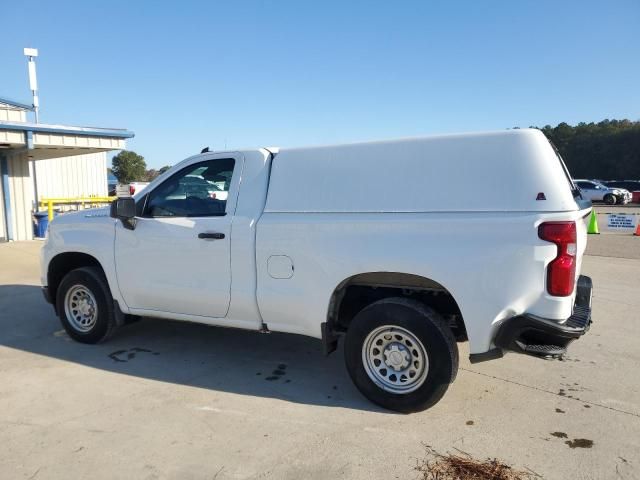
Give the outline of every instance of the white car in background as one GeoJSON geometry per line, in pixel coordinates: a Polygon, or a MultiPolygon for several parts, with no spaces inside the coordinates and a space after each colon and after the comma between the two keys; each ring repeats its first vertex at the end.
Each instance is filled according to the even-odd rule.
{"type": "Polygon", "coordinates": [[[594,202],[603,202],[609,205],[619,204],[623,205],[629,203],[633,197],[627,189],[609,187],[595,180],[575,179],[574,182],[580,189],[583,196],[584,197],[594,202]]]}
{"type": "Polygon", "coordinates": [[[228,192],[219,187],[216,183],[209,181],[198,175],[187,175],[181,179],[173,195],[176,198],[185,198],[190,197],[207,198],[221,200],[227,200],[228,192]]]}
{"type": "Polygon", "coordinates": [[[129,185],[129,193],[132,197],[135,193],[137,193],[143,190],[149,185],[149,182],[131,182],[129,185]]]}

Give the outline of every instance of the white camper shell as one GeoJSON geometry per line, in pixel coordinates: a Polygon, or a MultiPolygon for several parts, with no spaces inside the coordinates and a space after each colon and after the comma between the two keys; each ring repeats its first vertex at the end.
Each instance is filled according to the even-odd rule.
{"type": "Polygon", "coordinates": [[[307,148],[280,149],[272,168],[268,197],[265,212],[345,212],[356,213],[373,212],[547,212],[574,211],[578,208],[572,193],[573,185],[556,153],[540,130],[526,129],[500,132],[451,135],[356,144],[307,148]],[[541,191],[547,200],[536,200],[541,191]]]}

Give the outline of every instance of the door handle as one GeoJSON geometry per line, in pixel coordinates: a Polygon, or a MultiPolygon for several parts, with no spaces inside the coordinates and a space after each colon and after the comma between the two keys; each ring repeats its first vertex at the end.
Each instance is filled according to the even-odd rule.
{"type": "Polygon", "coordinates": [[[226,238],[224,233],[212,232],[203,232],[198,234],[198,238],[201,239],[222,239],[226,238]]]}

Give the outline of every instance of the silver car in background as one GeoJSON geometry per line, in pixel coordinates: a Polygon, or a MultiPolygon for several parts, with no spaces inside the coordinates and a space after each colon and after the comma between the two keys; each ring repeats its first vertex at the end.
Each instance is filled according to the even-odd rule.
{"type": "Polygon", "coordinates": [[[624,205],[630,202],[632,198],[631,194],[628,190],[620,188],[609,187],[595,180],[575,179],[574,182],[580,189],[583,197],[595,202],[603,202],[609,205],[619,204],[624,205]]]}

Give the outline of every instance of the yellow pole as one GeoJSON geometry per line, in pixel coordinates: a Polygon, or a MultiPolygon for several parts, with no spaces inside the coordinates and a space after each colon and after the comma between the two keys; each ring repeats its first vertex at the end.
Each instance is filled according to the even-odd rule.
{"type": "Polygon", "coordinates": [[[53,219],[53,203],[50,199],[48,202],[48,219],[50,223],[53,219]]]}

